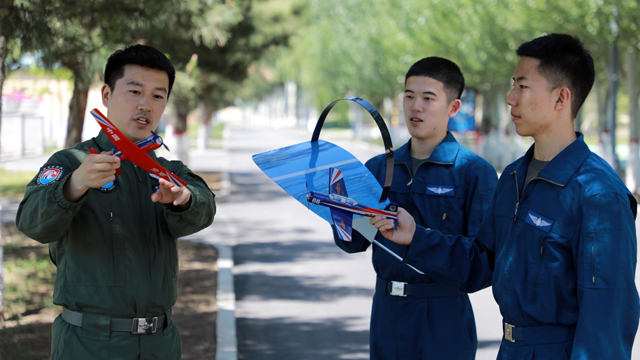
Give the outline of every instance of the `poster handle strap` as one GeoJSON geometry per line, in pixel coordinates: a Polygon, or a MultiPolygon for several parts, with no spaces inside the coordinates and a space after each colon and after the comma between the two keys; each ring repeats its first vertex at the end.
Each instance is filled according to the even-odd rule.
{"type": "Polygon", "coordinates": [[[355,102],[367,110],[376,123],[381,133],[385,149],[386,163],[386,171],[384,184],[380,202],[381,203],[387,200],[390,187],[393,179],[394,159],[393,147],[389,131],[382,117],[375,107],[365,100],[355,96],[336,100],[327,106],[323,111],[317,123],[312,136],[311,142],[318,142],[320,131],[328,114],[331,110],[339,101],[346,100],[355,102]]]}

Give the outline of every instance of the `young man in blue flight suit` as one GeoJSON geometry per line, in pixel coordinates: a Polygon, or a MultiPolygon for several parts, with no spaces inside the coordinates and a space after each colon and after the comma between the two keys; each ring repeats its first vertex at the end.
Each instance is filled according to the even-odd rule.
{"type": "MultiPolygon", "coordinates": [[[[395,152],[394,176],[388,199],[408,210],[422,226],[438,229],[445,234],[475,236],[497,183],[497,174],[493,167],[482,158],[458,144],[452,134],[447,131],[448,120],[461,109],[460,97],[464,88],[464,77],[456,64],[443,58],[429,57],[416,62],[406,74],[403,105],[405,121],[412,138],[395,152]]],[[[475,358],[477,341],[473,311],[467,294],[436,281],[431,277],[419,274],[374,245],[372,260],[377,276],[370,326],[370,359],[429,359],[470,360],[475,358]],[[394,285],[402,287],[403,292],[391,291],[394,285]]],[[[352,243],[338,239],[334,226],[334,240],[339,247],[350,253],[365,251],[371,243],[355,230],[352,243]]],[[[385,177],[385,155],[380,155],[369,160],[365,165],[382,185],[385,177]]],[[[398,245],[377,234],[377,240],[401,256],[406,255],[407,247],[398,245]]]]}
{"type": "Polygon", "coordinates": [[[588,149],[581,134],[574,131],[575,116],[592,87],[595,75],[592,58],[579,40],[568,35],[550,34],[523,44],[516,50],[520,60],[515,72],[513,89],[507,98],[518,135],[534,137],[535,142],[525,155],[507,167],[501,177],[483,224],[475,239],[449,236],[417,226],[406,211],[400,209],[398,230],[394,231],[390,222],[378,216],[370,221],[387,237],[410,248],[403,260],[446,284],[472,290],[483,285],[487,278],[493,277],[493,293],[502,313],[504,334],[498,359],[629,359],[639,320],[639,299],[634,280],[637,251],[635,224],[637,203],[614,170],[603,160],[588,149]]]}

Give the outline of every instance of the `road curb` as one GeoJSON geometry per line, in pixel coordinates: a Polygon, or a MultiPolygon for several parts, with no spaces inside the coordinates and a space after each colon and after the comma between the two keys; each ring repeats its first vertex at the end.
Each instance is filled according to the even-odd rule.
{"type": "Polygon", "coordinates": [[[218,266],[216,302],[218,309],[216,328],[217,342],[215,360],[237,360],[237,342],[236,329],[235,306],[235,298],[234,281],[232,271],[234,263],[233,261],[232,248],[225,245],[215,245],[219,251],[217,263],[218,266]]]}

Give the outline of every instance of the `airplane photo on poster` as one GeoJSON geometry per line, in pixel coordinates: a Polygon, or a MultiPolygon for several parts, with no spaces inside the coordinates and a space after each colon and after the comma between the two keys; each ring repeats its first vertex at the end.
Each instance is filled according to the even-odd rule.
{"type": "MultiPolygon", "coordinates": [[[[162,178],[179,187],[188,185],[185,181],[160,165],[147,154],[148,151],[157,149],[161,146],[165,146],[168,150],[161,137],[152,131],[152,136],[134,143],[130,140],[97,109],[92,109],[91,113],[114,146],[113,152],[116,156],[120,157],[122,161],[129,160],[149,173],[151,177],[158,179],[162,178]]],[[[100,153],[94,149],[88,151],[93,154],[100,153]]],[[[115,173],[119,175],[123,173],[118,169],[115,173]]]]}
{"type": "Polygon", "coordinates": [[[332,220],[336,228],[338,236],[341,240],[348,241],[352,241],[352,223],[354,214],[364,216],[372,217],[382,215],[394,221],[394,229],[397,229],[397,204],[391,202],[383,209],[379,209],[373,208],[363,205],[348,197],[347,189],[343,175],[341,170],[334,168],[329,168],[329,194],[313,191],[307,192],[307,199],[308,203],[329,207],[332,220]]]}

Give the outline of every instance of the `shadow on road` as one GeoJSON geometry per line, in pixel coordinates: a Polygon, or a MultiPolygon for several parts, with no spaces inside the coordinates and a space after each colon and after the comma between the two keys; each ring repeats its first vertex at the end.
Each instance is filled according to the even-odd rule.
{"type": "MultiPolygon", "coordinates": [[[[328,239],[327,242],[306,242],[302,243],[298,242],[294,243],[270,242],[245,244],[239,243],[234,250],[236,256],[234,260],[236,265],[241,265],[247,262],[272,263],[286,262],[290,263],[295,261],[308,260],[316,258],[326,259],[331,258],[342,258],[349,255],[342,253],[332,241],[328,239]]],[[[311,231],[307,229],[291,229],[290,231],[296,233],[306,233],[311,231]]]]}
{"type": "Polygon", "coordinates": [[[368,359],[368,340],[369,335],[368,331],[351,331],[346,329],[348,323],[351,319],[347,318],[340,320],[324,320],[320,322],[288,322],[286,318],[257,319],[237,318],[238,330],[245,328],[254,328],[254,334],[263,334],[249,339],[239,337],[239,359],[283,360],[281,359],[313,360],[352,359],[368,359]],[[335,346],[326,346],[326,342],[313,341],[316,334],[330,334],[341,341],[335,341],[335,346]],[[304,344],[305,348],[301,357],[300,344],[304,344]]]}
{"type": "Polygon", "coordinates": [[[346,287],[331,287],[322,285],[317,283],[318,279],[313,277],[289,276],[276,276],[263,273],[253,273],[249,274],[236,275],[235,280],[237,294],[242,294],[237,297],[238,300],[250,299],[253,300],[280,300],[309,301],[313,302],[338,300],[350,296],[373,297],[373,292],[370,288],[346,287]]]}

